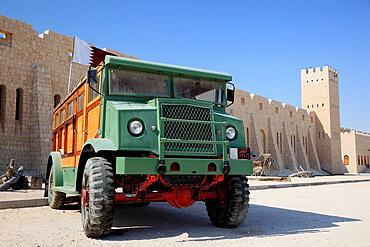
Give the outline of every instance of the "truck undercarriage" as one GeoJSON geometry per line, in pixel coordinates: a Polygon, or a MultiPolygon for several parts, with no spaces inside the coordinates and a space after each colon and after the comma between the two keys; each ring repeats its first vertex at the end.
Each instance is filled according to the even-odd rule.
{"type": "Polygon", "coordinates": [[[146,202],[167,202],[177,208],[184,208],[190,206],[196,201],[216,200],[224,198],[224,192],[220,185],[224,180],[224,175],[214,175],[210,176],[204,175],[147,175],[145,176],[117,176],[114,183],[119,186],[117,187],[115,198],[116,202],[126,203],[135,202],[139,203],[146,202]],[[122,192],[117,192],[121,190],[122,188],[122,192]]]}

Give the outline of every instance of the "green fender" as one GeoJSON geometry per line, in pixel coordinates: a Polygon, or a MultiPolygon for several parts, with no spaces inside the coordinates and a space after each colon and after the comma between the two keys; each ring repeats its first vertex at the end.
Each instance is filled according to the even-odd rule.
{"type": "Polygon", "coordinates": [[[76,181],[75,186],[76,191],[80,191],[82,182],[82,179],[83,173],[87,159],[100,151],[117,151],[118,149],[117,147],[111,139],[105,138],[92,138],[85,143],[83,148],[81,154],[78,164],[75,181],[76,181]]]}
{"type": "Polygon", "coordinates": [[[89,140],[84,144],[84,148],[82,149],[85,149],[85,147],[90,146],[94,149],[95,153],[99,152],[100,151],[117,151],[118,149],[117,145],[110,139],[106,138],[93,138],[89,140]]]}
{"type": "Polygon", "coordinates": [[[50,169],[53,169],[53,177],[54,185],[55,187],[59,186],[63,186],[63,178],[62,163],[61,154],[58,152],[51,152],[48,159],[48,165],[47,180],[50,173],[50,169]]]}

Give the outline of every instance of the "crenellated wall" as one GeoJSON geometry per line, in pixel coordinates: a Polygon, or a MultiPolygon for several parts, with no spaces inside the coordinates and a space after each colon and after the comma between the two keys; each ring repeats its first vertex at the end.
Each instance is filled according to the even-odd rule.
{"type": "Polygon", "coordinates": [[[301,170],[301,166],[305,170],[313,170],[317,171],[321,170],[321,165],[317,153],[315,133],[316,125],[316,113],[300,108],[237,89],[235,95],[235,103],[227,109],[229,113],[243,119],[247,142],[253,152],[259,155],[265,153],[271,153],[278,165],[280,170],[284,172],[301,170]]]}
{"type": "Polygon", "coordinates": [[[341,145],[342,160],[347,171],[351,173],[355,173],[370,172],[370,133],[349,129],[341,128],[341,139],[342,147],[341,145]]]}
{"type": "Polygon", "coordinates": [[[335,174],[339,173],[343,173],[343,167],[341,159],[340,121],[339,102],[339,78],[338,71],[328,66],[321,67],[301,69],[301,96],[302,108],[316,112],[316,132],[315,132],[318,148],[318,155],[323,169],[335,174]]]}

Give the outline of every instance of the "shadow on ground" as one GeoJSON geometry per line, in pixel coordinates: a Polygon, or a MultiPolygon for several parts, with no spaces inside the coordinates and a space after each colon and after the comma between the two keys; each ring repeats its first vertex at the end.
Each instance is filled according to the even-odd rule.
{"type": "Polygon", "coordinates": [[[286,235],[302,233],[313,233],[327,231],[327,228],[338,227],[338,223],[360,221],[357,219],[347,218],[322,214],[279,208],[257,205],[251,205],[249,211],[248,218],[239,228],[233,229],[224,229],[215,227],[210,223],[203,203],[198,203],[187,209],[177,209],[173,208],[166,203],[153,203],[149,206],[144,208],[137,208],[130,206],[118,206],[115,212],[113,225],[111,235],[105,237],[101,240],[107,241],[134,240],[148,240],[152,239],[184,236],[184,242],[189,241],[202,241],[224,239],[236,239],[251,236],[257,237],[286,235]]]}

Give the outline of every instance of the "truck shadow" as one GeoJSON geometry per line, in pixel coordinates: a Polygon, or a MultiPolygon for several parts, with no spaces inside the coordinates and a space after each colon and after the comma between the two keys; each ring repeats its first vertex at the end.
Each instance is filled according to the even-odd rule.
{"type": "Polygon", "coordinates": [[[141,208],[137,208],[130,206],[118,206],[115,211],[113,227],[110,235],[101,239],[106,241],[133,240],[141,240],[185,236],[183,242],[194,241],[202,241],[224,239],[235,239],[252,236],[257,237],[285,235],[304,233],[314,233],[327,231],[327,228],[338,227],[338,223],[361,221],[356,219],[342,217],[288,209],[272,207],[260,205],[251,205],[247,219],[239,228],[233,229],[226,229],[218,228],[212,225],[209,220],[203,203],[197,203],[191,207],[186,209],[177,209],[173,208],[166,203],[152,203],[149,207],[141,208]]]}

